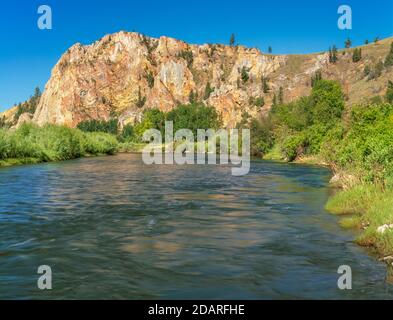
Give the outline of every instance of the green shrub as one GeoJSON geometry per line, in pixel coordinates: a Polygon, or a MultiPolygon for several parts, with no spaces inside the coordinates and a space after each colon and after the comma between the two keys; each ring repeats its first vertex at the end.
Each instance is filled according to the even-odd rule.
{"type": "Polygon", "coordinates": [[[124,126],[120,135],[118,136],[118,140],[121,142],[129,142],[134,141],[136,137],[135,134],[135,130],[132,124],[128,124],[124,126]]]}
{"type": "Polygon", "coordinates": [[[98,132],[94,132],[92,133],[85,133],[84,136],[84,144],[83,144],[85,152],[91,154],[115,154],[118,148],[118,142],[114,136],[106,133],[98,132]]]}
{"type": "Polygon", "coordinates": [[[112,134],[116,135],[118,132],[118,120],[116,119],[112,119],[107,121],[103,120],[99,120],[91,119],[93,120],[88,120],[80,122],[77,126],[78,129],[85,132],[103,132],[112,134]]]}
{"type": "Polygon", "coordinates": [[[118,143],[115,136],[105,133],[98,132],[90,133],[84,133],[78,129],[74,129],[62,126],[52,125],[46,125],[41,127],[31,124],[24,124],[15,131],[0,130],[0,160],[13,159],[37,159],[33,162],[46,161],[55,161],[72,159],[81,157],[87,153],[92,154],[104,153],[111,154],[116,152],[118,143]]]}

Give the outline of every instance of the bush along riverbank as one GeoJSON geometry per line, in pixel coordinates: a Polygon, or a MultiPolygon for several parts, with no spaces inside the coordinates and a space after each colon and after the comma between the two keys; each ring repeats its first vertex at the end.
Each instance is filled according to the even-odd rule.
{"type": "Polygon", "coordinates": [[[6,129],[0,129],[0,166],[55,161],[68,160],[90,155],[109,154],[113,154],[117,152],[118,148],[118,143],[115,137],[107,133],[99,132],[86,133],[78,129],[74,129],[61,126],[51,125],[47,125],[40,127],[30,124],[24,124],[16,130],[6,129]]]}
{"type": "Polygon", "coordinates": [[[337,81],[319,80],[313,83],[311,95],[290,103],[275,104],[268,118],[261,121],[251,120],[250,127],[252,131],[254,154],[262,155],[266,159],[271,159],[328,165],[334,173],[332,181],[342,189],[330,199],[326,206],[327,210],[342,217],[340,223],[343,227],[356,228],[361,231],[356,239],[357,244],[375,249],[380,257],[391,264],[393,260],[393,108],[390,89],[388,84],[386,98],[373,98],[361,105],[349,106],[345,105],[345,97],[337,81]]]}

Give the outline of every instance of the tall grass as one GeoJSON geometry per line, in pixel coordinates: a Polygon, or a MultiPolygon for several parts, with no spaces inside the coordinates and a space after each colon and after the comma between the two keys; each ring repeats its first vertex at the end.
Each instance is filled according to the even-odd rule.
{"type": "Polygon", "coordinates": [[[361,245],[375,248],[379,254],[385,256],[393,254],[393,229],[386,229],[383,233],[377,231],[380,226],[393,224],[393,190],[379,186],[375,184],[361,184],[340,192],[331,198],[326,205],[326,209],[335,214],[340,215],[341,219],[340,223],[343,227],[363,229],[363,232],[357,237],[356,242],[361,245]]]}
{"type": "Polygon", "coordinates": [[[0,130],[0,160],[23,159],[31,159],[31,161],[21,161],[24,162],[55,161],[72,159],[81,157],[87,154],[112,154],[116,152],[118,143],[115,137],[109,134],[103,133],[85,133],[79,130],[55,125],[47,125],[40,127],[30,124],[25,124],[15,130],[0,130]]]}

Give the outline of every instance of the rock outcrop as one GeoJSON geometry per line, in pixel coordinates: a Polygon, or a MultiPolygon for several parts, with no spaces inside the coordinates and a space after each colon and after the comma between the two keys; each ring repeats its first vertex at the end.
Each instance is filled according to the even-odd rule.
{"type": "MultiPolygon", "coordinates": [[[[265,54],[254,48],[250,49],[242,46],[207,45],[192,45],[168,37],[150,38],[137,33],[120,32],[106,37],[90,45],[76,44],[67,51],[53,68],[51,77],[46,86],[32,121],[39,124],[52,123],[74,127],[82,120],[118,118],[122,124],[139,120],[144,110],[148,108],[158,108],[165,111],[170,110],[180,103],[188,103],[190,94],[196,93],[200,100],[216,108],[222,116],[224,125],[231,127],[240,121],[245,113],[253,117],[263,116],[271,107],[274,94],[282,87],[285,101],[288,102],[310,93],[310,77],[320,69],[324,78],[336,79],[341,82],[350,102],[354,103],[372,95],[383,95],[384,87],[372,81],[365,81],[363,74],[365,64],[374,61],[388,52],[389,46],[381,43],[379,50],[373,50],[373,44],[363,48],[363,61],[353,64],[351,49],[339,54],[339,62],[331,65],[327,53],[304,55],[275,55],[265,54]],[[254,100],[263,97],[265,103],[263,107],[255,105],[254,100]],[[263,89],[262,78],[268,79],[269,91],[263,89]]],[[[381,76],[388,79],[392,73],[381,76]]]]}

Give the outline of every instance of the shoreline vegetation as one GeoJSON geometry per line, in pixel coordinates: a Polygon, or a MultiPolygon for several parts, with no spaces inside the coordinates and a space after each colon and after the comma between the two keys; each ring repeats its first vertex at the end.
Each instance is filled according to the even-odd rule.
{"type": "MultiPolygon", "coordinates": [[[[289,103],[284,103],[285,92],[278,92],[279,99],[274,103],[268,116],[260,119],[251,118],[247,113],[242,114],[242,119],[237,128],[249,128],[251,132],[251,155],[262,159],[328,166],[334,172],[331,184],[342,189],[331,197],[326,205],[328,211],[339,216],[341,226],[361,231],[355,242],[362,246],[372,248],[382,260],[392,265],[393,259],[393,84],[388,83],[385,98],[373,97],[367,103],[350,106],[346,104],[346,97],[339,83],[332,80],[324,80],[319,76],[312,83],[311,94],[289,103]]],[[[142,135],[145,130],[154,128],[164,133],[165,120],[174,121],[174,131],[183,128],[188,128],[194,132],[198,129],[219,129],[222,125],[221,118],[214,108],[191,100],[189,105],[180,105],[168,113],[155,109],[146,109],[140,122],[125,125],[120,129],[117,119],[83,121],[75,129],[52,125],[38,126],[31,124],[24,124],[16,129],[0,128],[0,166],[65,160],[100,154],[114,154],[118,152],[140,152],[143,147],[142,135]]]]}

